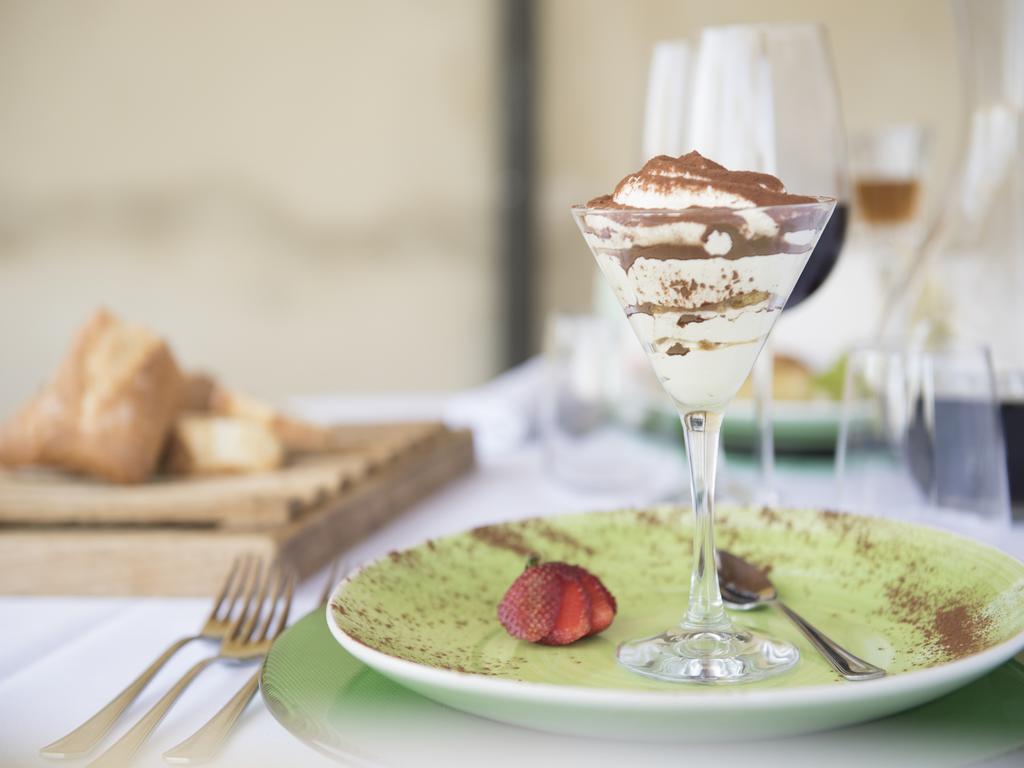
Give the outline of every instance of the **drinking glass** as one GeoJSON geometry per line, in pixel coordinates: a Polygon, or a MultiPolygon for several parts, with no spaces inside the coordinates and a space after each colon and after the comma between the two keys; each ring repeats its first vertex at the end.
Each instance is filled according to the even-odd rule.
{"type": "Polygon", "coordinates": [[[881,126],[856,135],[851,142],[851,165],[856,195],[855,220],[859,226],[861,235],[873,254],[882,298],[882,311],[877,322],[880,336],[889,321],[889,313],[899,302],[896,293],[905,292],[914,255],[922,243],[924,232],[921,202],[927,143],[925,130],[919,125],[907,123],[881,126]]]}
{"type": "Polygon", "coordinates": [[[1003,431],[1007,456],[1006,460],[1010,494],[1011,512],[1014,521],[1024,521],[1024,370],[1009,370],[997,373],[997,394],[1000,400],[1003,431]]]}
{"type": "Polygon", "coordinates": [[[792,667],[800,657],[795,646],[735,628],[725,612],[717,579],[714,539],[714,500],[720,426],[726,407],[746,378],[836,205],[833,198],[818,198],[813,202],[736,210],[694,207],[676,210],[574,207],[573,215],[684,427],[694,511],[693,561],[688,608],[680,623],[660,634],[623,642],[616,651],[619,662],[632,672],[671,682],[718,683],[747,682],[776,674],[792,667]]]}
{"type": "Polygon", "coordinates": [[[626,343],[634,346],[636,342],[620,333],[621,316],[612,319],[593,315],[554,314],[548,321],[545,349],[546,379],[540,410],[540,426],[545,468],[551,477],[575,493],[584,494],[605,503],[619,505],[652,503],[677,494],[686,486],[680,459],[682,448],[677,425],[674,430],[659,430],[651,403],[658,390],[649,386],[651,377],[641,353],[639,362],[645,369],[635,371],[627,369],[636,359],[622,350],[626,343]]]}
{"type": "MultiPolygon", "coordinates": [[[[653,48],[648,72],[641,151],[641,162],[660,154],[675,156],[681,155],[689,150],[687,135],[693,51],[691,44],[685,39],[659,41],[653,48]]],[[[595,268],[593,278],[593,306],[596,312],[615,321],[619,330],[628,340],[631,335],[623,320],[619,306],[599,271],[595,268]]],[[[638,356],[642,361],[644,355],[638,350],[626,350],[627,363],[633,363],[638,356]]]]}
{"type": "MultiPolygon", "coordinates": [[[[792,193],[830,195],[839,203],[786,304],[789,310],[814,293],[824,282],[835,265],[844,240],[847,220],[848,181],[845,134],[829,45],[823,27],[814,23],[713,26],[702,30],[694,66],[688,137],[692,148],[729,168],[766,172],[781,178],[792,193]]],[[[771,415],[773,360],[769,344],[753,369],[759,438],[760,480],[752,496],[765,504],[778,500],[774,477],[774,445],[771,415]]]]}
{"type": "Polygon", "coordinates": [[[880,228],[903,227],[914,221],[918,216],[924,166],[926,143],[925,131],[920,125],[907,123],[886,125],[859,134],[851,141],[851,167],[853,172],[859,218],[870,226],[880,228]]]}
{"type": "Polygon", "coordinates": [[[687,40],[666,40],[656,44],[653,50],[649,71],[646,95],[642,151],[643,161],[660,154],[675,156],[681,155],[689,150],[687,131],[688,110],[692,69],[692,49],[687,40]]]}
{"type": "Polygon", "coordinates": [[[970,346],[924,349],[882,344],[855,348],[848,358],[836,466],[841,503],[852,510],[871,514],[950,522],[959,527],[998,529],[1009,524],[1010,514],[1004,440],[991,358],[987,348],[970,346]]]}

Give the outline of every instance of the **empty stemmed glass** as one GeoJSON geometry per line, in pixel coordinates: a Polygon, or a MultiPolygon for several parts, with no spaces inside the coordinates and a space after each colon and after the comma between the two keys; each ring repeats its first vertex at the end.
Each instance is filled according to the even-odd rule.
{"type": "MultiPolygon", "coordinates": [[[[807,190],[835,197],[839,202],[786,304],[789,311],[820,288],[835,266],[844,240],[847,216],[848,181],[845,132],[829,43],[823,26],[809,23],[770,23],[708,27],[702,30],[694,62],[690,92],[688,146],[726,166],[771,174],[785,180],[790,189],[807,190]]],[[[774,481],[773,392],[773,360],[770,343],[757,362],[753,379],[759,438],[757,450],[761,474],[749,496],[762,503],[775,503],[780,495],[774,481]]]]}

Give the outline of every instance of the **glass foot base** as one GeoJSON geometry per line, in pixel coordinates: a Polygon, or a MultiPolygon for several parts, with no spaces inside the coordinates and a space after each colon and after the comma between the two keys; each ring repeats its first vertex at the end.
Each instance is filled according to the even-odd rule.
{"type": "Polygon", "coordinates": [[[772,640],[743,631],[727,630],[692,630],[674,628],[656,636],[624,642],[617,650],[617,657],[620,664],[635,673],[670,682],[685,682],[706,684],[751,682],[781,673],[793,667],[799,659],[799,651],[788,643],[772,640]]]}

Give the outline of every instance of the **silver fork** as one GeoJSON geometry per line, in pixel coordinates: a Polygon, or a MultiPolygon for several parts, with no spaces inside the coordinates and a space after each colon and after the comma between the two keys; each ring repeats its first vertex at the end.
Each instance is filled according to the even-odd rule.
{"type": "Polygon", "coordinates": [[[218,654],[201,660],[191,667],[138,722],[107,750],[89,764],[89,768],[104,766],[122,766],[126,764],[161,721],[181,694],[198,675],[214,662],[221,660],[252,661],[265,655],[274,640],[286,624],[295,585],[294,573],[276,562],[263,577],[261,564],[257,564],[248,580],[242,610],[223,639],[218,654]]]}
{"type": "Polygon", "coordinates": [[[198,633],[181,638],[173,643],[135,679],[92,717],[69,733],[41,749],[39,754],[48,758],[67,758],[80,756],[90,751],[107,733],[127,708],[139,695],[161,668],[180,650],[189,643],[198,639],[221,640],[232,627],[231,615],[240,596],[251,568],[255,567],[255,558],[246,555],[235,558],[219,594],[215,599],[209,615],[198,633]]]}
{"type": "MultiPolygon", "coordinates": [[[[257,670],[239,690],[211,719],[188,738],[163,754],[163,758],[170,763],[185,764],[205,762],[216,756],[230,732],[258,689],[261,670],[257,670]]],[[[318,605],[325,605],[338,579],[339,567],[343,574],[346,570],[340,557],[332,562],[318,605]]]]}

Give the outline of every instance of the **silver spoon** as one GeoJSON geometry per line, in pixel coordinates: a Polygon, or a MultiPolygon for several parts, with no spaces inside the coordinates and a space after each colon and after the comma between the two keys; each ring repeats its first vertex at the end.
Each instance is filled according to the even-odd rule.
{"type": "Polygon", "coordinates": [[[848,680],[859,681],[879,678],[887,674],[884,670],[861,659],[843,648],[805,620],[779,600],[777,591],[765,573],[749,562],[724,550],[718,550],[718,578],[723,599],[728,607],[740,610],[750,610],[767,604],[777,607],[793,622],[839,674],[848,680]]]}

